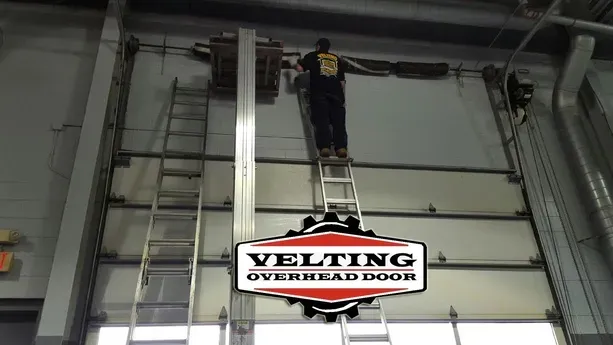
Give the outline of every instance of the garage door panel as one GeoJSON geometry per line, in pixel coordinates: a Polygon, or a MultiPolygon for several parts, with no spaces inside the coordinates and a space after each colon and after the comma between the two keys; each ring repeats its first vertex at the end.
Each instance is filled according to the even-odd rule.
{"type": "MultiPolygon", "coordinates": [[[[449,310],[452,305],[462,319],[545,319],[545,310],[554,304],[550,292],[545,273],[529,271],[475,271],[431,270],[429,274],[428,290],[421,294],[387,297],[381,300],[388,319],[413,319],[417,320],[430,319],[449,319],[449,310]]],[[[300,305],[289,307],[285,301],[258,296],[256,306],[256,313],[259,320],[282,320],[287,319],[298,320],[302,318],[300,305]]],[[[376,313],[365,314],[367,319],[376,318],[376,313]]]]}
{"type": "MultiPolygon", "coordinates": [[[[108,212],[106,229],[104,234],[103,245],[108,250],[115,250],[119,256],[137,256],[140,260],[150,219],[150,209],[112,209],[108,212]]],[[[219,257],[225,249],[231,250],[231,221],[232,213],[228,212],[207,211],[202,213],[202,224],[199,249],[200,255],[219,257]]],[[[194,239],[196,221],[192,220],[157,220],[152,232],[151,239],[194,239]]],[[[192,255],[193,247],[155,247],[151,249],[151,255],[184,256],[192,255]]]]}
{"type": "MultiPolygon", "coordinates": [[[[535,256],[538,250],[529,221],[479,220],[457,220],[434,218],[364,217],[364,223],[368,229],[372,229],[379,235],[422,241],[428,245],[430,259],[436,260],[440,250],[449,261],[498,262],[515,262],[520,261],[527,262],[530,256],[535,256]]],[[[298,230],[302,226],[301,222],[304,216],[292,214],[275,214],[257,213],[256,218],[256,236],[260,238],[283,235],[290,229],[298,230]]]]}
{"type": "MultiPolygon", "coordinates": [[[[139,266],[125,266],[103,265],[99,270],[93,306],[93,310],[106,312],[108,322],[128,322],[130,317],[130,309],[132,305],[139,270],[139,266]]],[[[218,320],[218,316],[223,306],[229,307],[230,277],[225,268],[198,267],[197,288],[195,296],[194,321],[210,322],[218,320]]],[[[151,279],[143,298],[144,301],[187,301],[189,285],[186,278],[172,277],[151,279]]],[[[158,311],[146,310],[141,313],[140,322],[166,323],[171,322],[184,322],[186,315],[186,311],[180,310],[168,310],[158,311]]]]}

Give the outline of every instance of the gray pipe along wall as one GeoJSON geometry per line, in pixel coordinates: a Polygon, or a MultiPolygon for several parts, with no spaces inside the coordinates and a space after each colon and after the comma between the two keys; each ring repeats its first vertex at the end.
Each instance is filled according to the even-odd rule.
{"type": "Polygon", "coordinates": [[[570,50],[561,73],[554,87],[552,104],[559,137],[569,161],[574,171],[577,185],[592,226],[593,235],[597,237],[603,254],[610,269],[613,269],[613,198],[611,194],[612,183],[610,174],[602,169],[590,145],[587,134],[583,126],[585,121],[579,101],[578,94],[591,59],[595,44],[594,37],[587,35],[578,35],[573,38],[570,50]]]}

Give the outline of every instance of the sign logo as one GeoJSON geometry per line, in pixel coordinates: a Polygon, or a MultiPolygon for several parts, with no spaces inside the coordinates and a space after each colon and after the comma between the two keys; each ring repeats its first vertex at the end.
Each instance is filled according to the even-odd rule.
{"type": "Polygon", "coordinates": [[[317,221],[311,216],[304,219],[303,229],[299,231],[290,230],[286,235],[238,243],[235,248],[234,287],[238,292],[286,299],[292,305],[298,303],[303,305],[303,314],[309,319],[322,314],[327,322],[335,322],[340,314],[353,318],[359,315],[358,306],[363,303],[370,304],[378,297],[424,292],[427,287],[427,248],[424,242],[378,236],[372,230],[364,231],[359,228],[359,219],[350,216],[341,222],[336,213],[328,212],[321,221],[317,221]]]}

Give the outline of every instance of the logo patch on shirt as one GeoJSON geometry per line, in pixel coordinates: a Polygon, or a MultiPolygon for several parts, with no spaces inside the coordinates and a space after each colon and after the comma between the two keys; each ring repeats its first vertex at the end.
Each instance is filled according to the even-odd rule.
{"type": "Polygon", "coordinates": [[[320,75],[328,77],[336,77],[338,74],[338,57],[332,54],[320,53],[317,55],[320,67],[320,75]]]}

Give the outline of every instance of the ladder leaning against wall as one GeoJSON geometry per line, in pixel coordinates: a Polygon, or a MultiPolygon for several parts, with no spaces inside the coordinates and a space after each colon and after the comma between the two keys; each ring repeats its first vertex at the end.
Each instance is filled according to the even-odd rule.
{"type": "MultiPolygon", "coordinates": [[[[320,157],[317,153],[317,163],[320,183],[322,190],[322,198],[325,212],[333,210],[339,206],[347,206],[353,209],[351,213],[359,219],[361,228],[364,229],[352,167],[353,158],[341,159],[334,157],[326,158],[320,157]],[[351,193],[351,198],[330,198],[325,188],[331,185],[339,185],[350,186],[351,193]],[[334,177],[326,175],[325,167],[344,167],[346,177],[334,177]]],[[[348,319],[345,315],[341,315],[341,329],[343,345],[349,345],[354,343],[369,342],[385,343],[392,345],[390,334],[387,321],[381,301],[377,298],[372,304],[368,305],[363,304],[358,306],[359,311],[369,310],[378,312],[380,323],[384,331],[379,334],[359,334],[349,332],[348,319]]],[[[298,92],[300,109],[304,120],[310,125],[313,147],[316,153],[318,152],[315,142],[314,128],[310,117],[309,96],[308,90],[304,88],[299,88],[298,92]]]]}
{"type": "Polygon", "coordinates": [[[151,344],[151,341],[140,341],[134,338],[134,331],[139,325],[139,313],[145,310],[159,311],[172,309],[185,311],[185,319],[184,324],[187,329],[186,340],[164,341],[168,345],[189,345],[195,300],[198,253],[202,223],[202,210],[204,190],[204,171],[205,167],[204,156],[206,148],[206,134],[209,100],[209,88],[201,89],[179,86],[177,78],[172,81],[170,103],[166,125],[150,218],[144,246],[134,299],[132,307],[128,335],[125,345],[151,344]],[[191,152],[169,149],[169,138],[179,138],[181,137],[192,137],[201,138],[202,143],[200,152],[201,156],[198,169],[173,168],[166,166],[166,161],[191,152]],[[154,301],[145,300],[146,291],[151,278],[172,278],[183,277],[187,278],[187,285],[184,291],[178,293],[184,296],[185,300],[175,301],[160,300],[154,301]],[[154,230],[156,222],[161,220],[170,221],[186,220],[193,221],[193,237],[185,239],[172,239],[157,235],[162,238],[156,238],[154,230]],[[150,252],[155,248],[192,248],[192,254],[183,256],[181,262],[171,264],[163,262],[157,262],[150,252]],[[176,198],[197,200],[197,210],[188,212],[165,212],[159,210],[160,200],[171,200],[176,198]],[[175,190],[165,187],[165,181],[167,177],[185,178],[186,179],[199,178],[197,190],[175,190]],[[204,123],[202,132],[172,130],[172,123],[188,121],[204,123]],[[194,113],[175,113],[176,106],[186,106],[201,110],[194,113]],[[179,100],[183,97],[190,96],[190,100],[179,100]]]}

